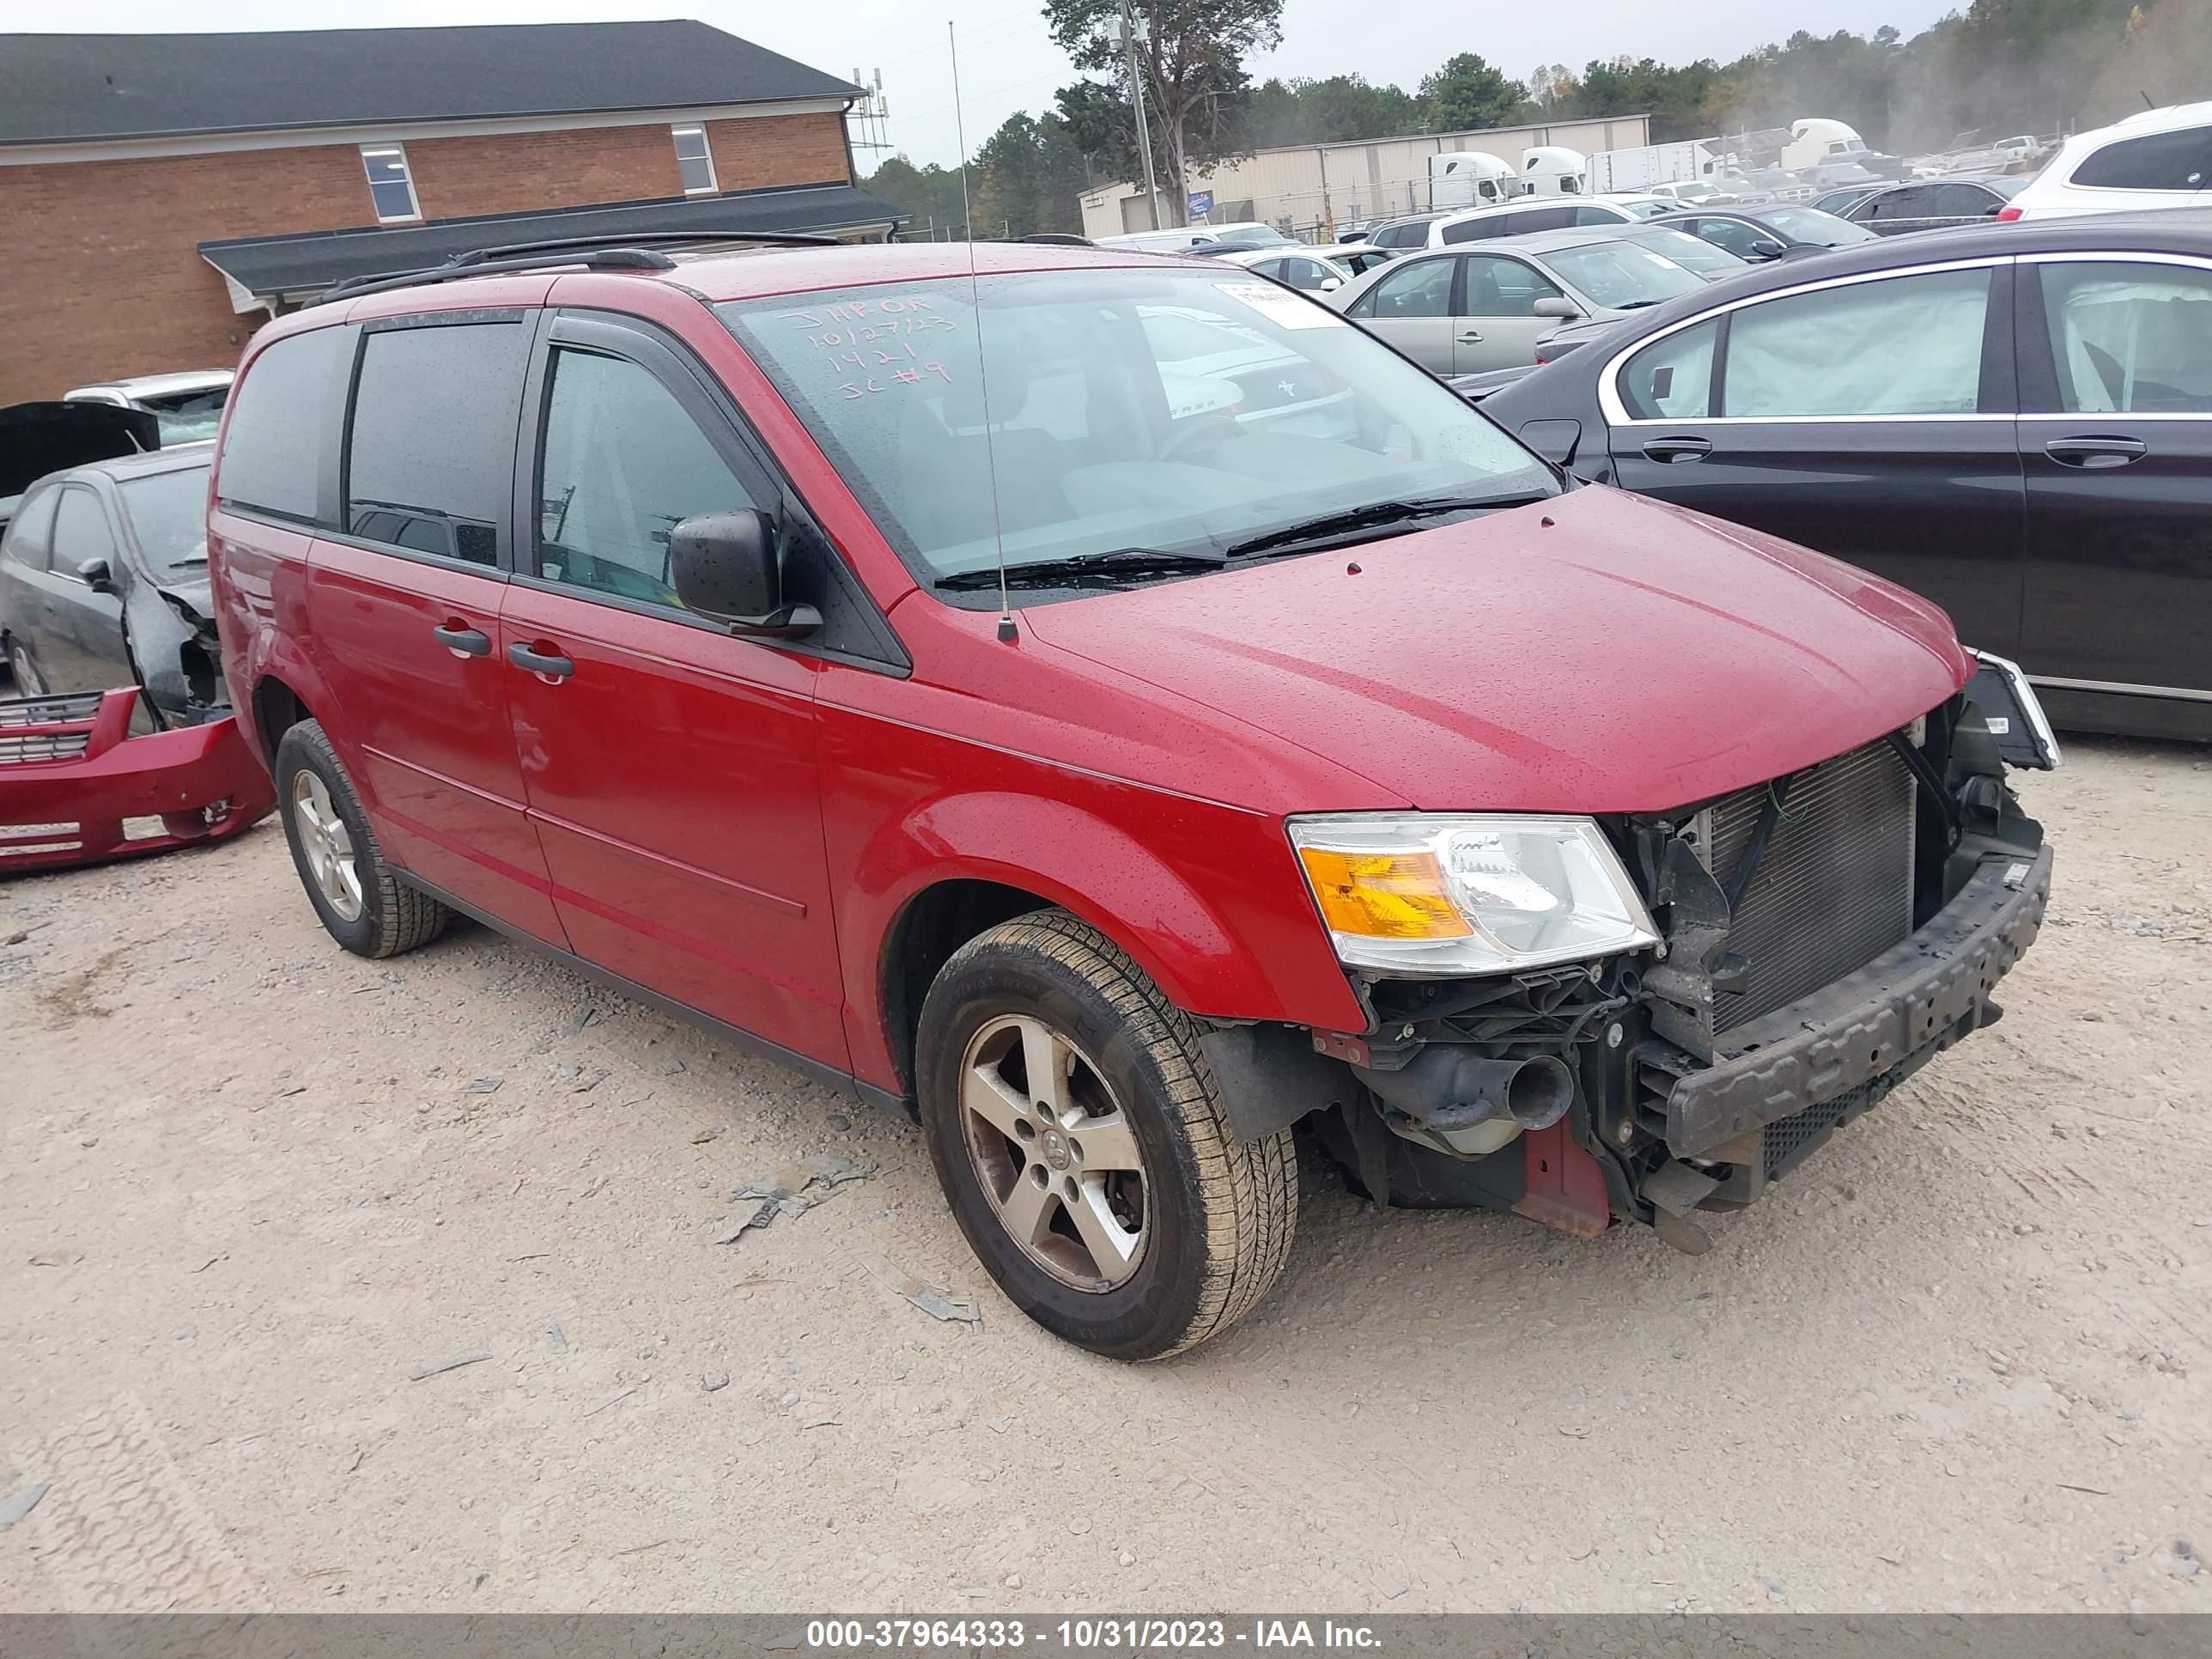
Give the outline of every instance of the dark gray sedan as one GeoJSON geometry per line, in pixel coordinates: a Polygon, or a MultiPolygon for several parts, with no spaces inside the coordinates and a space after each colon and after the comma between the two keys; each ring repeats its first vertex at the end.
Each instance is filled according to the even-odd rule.
{"type": "Polygon", "coordinates": [[[1995,219],[2010,200],[2027,185],[2027,177],[2000,176],[1937,179],[1900,183],[1868,193],[1840,210],[1841,216],[1881,235],[1891,235],[1966,225],[1995,219]]]}
{"type": "Polygon", "coordinates": [[[44,477],[27,489],[0,544],[0,641],[19,696],[100,690],[136,684],[143,687],[154,719],[164,726],[191,725],[227,712],[211,616],[204,538],[210,447],[194,446],[77,467],[44,477]]]}
{"type": "Polygon", "coordinates": [[[1484,413],[1583,478],[1642,492],[1836,556],[1923,593],[1949,612],[1962,639],[2022,665],[2060,724],[2126,734],[2212,739],[2212,211],[2180,209],[1939,229],[1773,263],[1643,312],[1483,400],[1484,413]]]}

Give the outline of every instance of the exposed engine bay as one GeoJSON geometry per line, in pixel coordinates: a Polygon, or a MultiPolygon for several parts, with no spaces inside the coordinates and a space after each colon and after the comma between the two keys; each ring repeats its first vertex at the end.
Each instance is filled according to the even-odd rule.
{"type": "Polygon", "coordinates": [[[1214,1058],[1298,1115],[1317,1109],[1321,1138],[1377,1202],[1504,1208],[1587,1237],[1617,1218],[1647,1222],[1680,1249],[1709,1248],[1695,1214],[1743,1206],[1943,1049],[2002,1017],[1990,990],[2035,937],[2048,895],[2051,855],[2005,780],[2005,764],[2055,765],[2057,749],[2015,669],[1992,658],[1969,688],[1900,731],[1786,777],[1662,813],[1600,818],[1662,935],[1651,949],[1486,980],[1354,976],[1372,1023],[1362,1039],[1313,1034],[1328,1073],[1276,1057],[1271,1036],[1222,1033],[1214,1058]]]}

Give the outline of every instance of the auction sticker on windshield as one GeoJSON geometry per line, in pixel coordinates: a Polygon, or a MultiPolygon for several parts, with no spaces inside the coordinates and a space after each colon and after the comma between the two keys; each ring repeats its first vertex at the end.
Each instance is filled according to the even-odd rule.
{"type": "Polygon", "coordinates": [[[1305,329],[1349,325],[1342,316],[1293,292],[1263,282],[1219,283],[1214,285],[1223,295],[1237,301],[1285,329],[1305,329]]]}

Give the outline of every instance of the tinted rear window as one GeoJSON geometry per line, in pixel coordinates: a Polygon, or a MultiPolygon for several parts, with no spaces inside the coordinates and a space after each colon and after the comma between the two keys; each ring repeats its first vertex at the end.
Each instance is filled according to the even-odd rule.
{"type": "Polygon", "coordinates": [[[2097,150],[2076,168],[2070,183],[2084,186],[2147,191],[2200,191],[2212,185],[2212,128],[2200,128],[2124,140],[2097,150]]]}
{"type": "Polygon", "coordinates": [[[355,331],[349,327],[321,328],[275,342],[256,357],[233,394],[233,407],[221,462],[221,496],[224,503],[303,523],[316,522],[319,479],[328,422],[348,368],[355,331]]]}
{"type": "MultiPolygon", "coordinates": [[[[1504,234],[1517,235],[1540,231],[1569,228],[1576,223],[1582,210],[1571,204],[1523,210],[1500,216],[1504,234]]],[[[1612,216],[1601,213],[1597,216],[1601,222],[1613,222],[1612,216]]]]}
{"type": "Polygon", "coordinates": [[[498,562],[500,535],[512,489],[518,413],[529,337],[519,320],[385,329],[366,334],[356,390],[346,477],[346,528],[364,539],[486,565],[498,562]]]}

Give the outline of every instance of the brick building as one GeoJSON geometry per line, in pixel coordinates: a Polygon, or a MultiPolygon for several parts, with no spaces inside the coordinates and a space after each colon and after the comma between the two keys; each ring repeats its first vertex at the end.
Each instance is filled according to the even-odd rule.
{"type": "Polygon", "coordinates": [[[894,228],[895,210],[856,188],[843,117],[858,88],[696,21],[154,36],[0,34],[0,222],[15,258],[0,294],[0,404],[50,397],[86,381],[230,364],[254,327],[345,276],[417,268],[468,248],[579,235],[786,230],[877,238],[894,228]]]}

